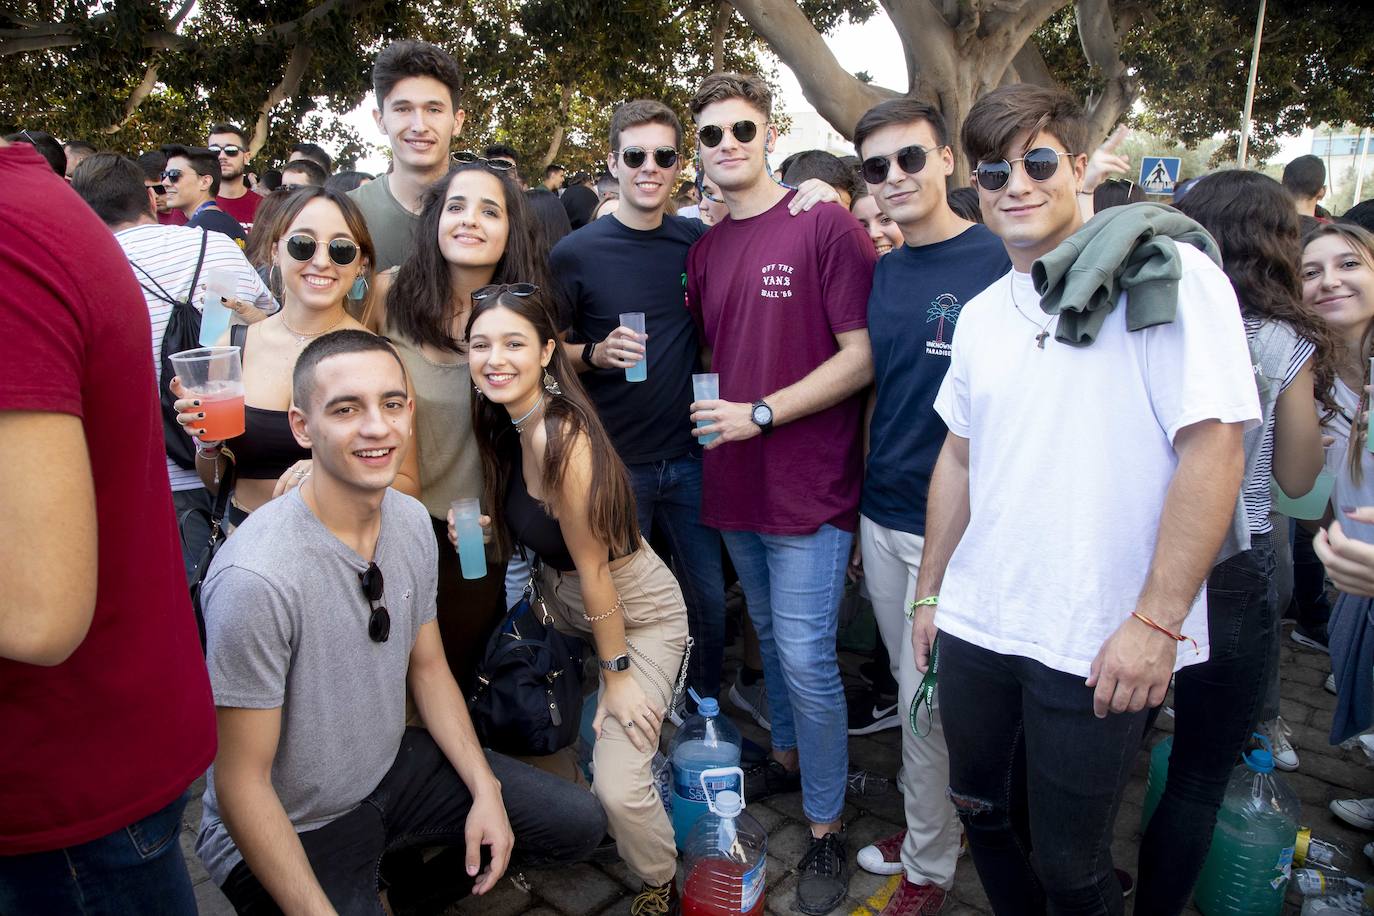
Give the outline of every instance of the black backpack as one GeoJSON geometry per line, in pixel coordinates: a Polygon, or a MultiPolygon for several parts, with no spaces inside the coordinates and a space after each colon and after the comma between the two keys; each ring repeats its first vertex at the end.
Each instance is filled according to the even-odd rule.
{"type": "Polygon", "coordinates": [[[169,358],[173,354],[199,347],[202,315],[192,302],[205,257],[209,232],[203,230],[198,260],[188,289],[182,299],[175,298],[136,262],[129,262],[154,288],[139,283],[147,293],[171,305],[171,310],[160,346],[161,380],[159,395],[166,452],[169,458],[183,469],[195,470],[195,444],[176,421],[175,398],[170,389],[170,381],[176,373],[169,358]]]}

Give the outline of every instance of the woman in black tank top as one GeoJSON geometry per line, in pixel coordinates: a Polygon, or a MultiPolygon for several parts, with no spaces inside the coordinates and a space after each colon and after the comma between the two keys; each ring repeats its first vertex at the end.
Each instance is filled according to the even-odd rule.
{"type": "Polygon", "coordinates": [[[534,550],[543,562],[535,575],[543,603],[559,628],[589,637],[601,662],[602,678],[595,721],[594,791],[603,804],[622,857],[644,882],[645,903],[672,898],[676,858],[672,827],[661,805],[642,803],[655,792],[650,766],[664,717],[685,677],[684,656],[688,646],[686,610],[676,580],[640,535],[628,474],[560,345],[549,305],[537,286],[529,283],[493,286],[477,291],[467,329],[470,369],[478,395],[473,401],[473,424],[482,453],[486,503],[499,549],[507,556],[514,542],[534,550]]]}

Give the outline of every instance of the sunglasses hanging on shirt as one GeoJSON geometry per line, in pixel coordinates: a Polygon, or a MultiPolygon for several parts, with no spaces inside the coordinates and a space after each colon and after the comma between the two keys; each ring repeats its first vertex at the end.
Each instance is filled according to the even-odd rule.
{"type": "Polygon", "coordinates": [[[378,643],[385,643],[390,637],[391,619],[387,609],[380,605],[384,592],[384,581],[382,573],[376,562],[371,562],[365,571],[359,573],[360,584],[367,600],[372,607],[368,624],[368,635],[371,640],[378,643]]]}

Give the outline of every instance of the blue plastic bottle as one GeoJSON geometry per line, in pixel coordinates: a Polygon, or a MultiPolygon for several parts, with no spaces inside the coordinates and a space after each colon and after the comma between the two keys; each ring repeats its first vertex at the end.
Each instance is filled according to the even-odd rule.
{"type": "MultiPolygon", "coordinates": [[[[673,739],[669,753],[672,770],[672,819],[676,845],[683,850],[689,833],[698,819],[708,812],[706,792],[703,788],[701,778],[704,771],[722,768],[739,768],[741,737],[736,727],[721,714],[717,699],[708,697],[697,700],[698,712],[686,720],[673,739]]],[[[729,789],[742,792],[742,787],[731,775],[715,775],[706,783],[712,794],[729,789]]]]}

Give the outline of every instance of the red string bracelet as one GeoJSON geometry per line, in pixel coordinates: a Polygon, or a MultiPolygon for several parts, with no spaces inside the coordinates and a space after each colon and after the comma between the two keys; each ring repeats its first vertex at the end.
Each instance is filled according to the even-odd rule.
{"type": "Polygon", "coordinates": [[[1178,642],[1188,641],[1192,643],[1193,651],[1196,653],[1200,651],[1196,640],[1191,637],[1181,634],[1175,634],[1156,622],[1138,612],[1132,612],[1132,616],[1139,620],[1147,626],[1161,633],[1178,642]]]}

